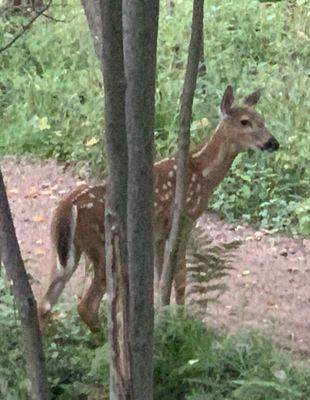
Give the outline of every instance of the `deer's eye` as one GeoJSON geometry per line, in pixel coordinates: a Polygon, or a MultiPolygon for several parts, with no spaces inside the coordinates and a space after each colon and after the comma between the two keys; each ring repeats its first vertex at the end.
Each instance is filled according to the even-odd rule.
{"type": "Polygon", "coordinates": [[[240,121],[243,126],[252,126],[251,122],[247,119],[241,119],[241,121],[240,121]]]}

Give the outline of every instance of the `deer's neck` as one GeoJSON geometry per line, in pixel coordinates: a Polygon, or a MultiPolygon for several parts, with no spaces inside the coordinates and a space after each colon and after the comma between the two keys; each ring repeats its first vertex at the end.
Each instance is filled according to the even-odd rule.
{"type": "Polygon", "coordinates": [[[201,198],[200,205],[197,209],[197,214],[203,212],[207,207],[209,199],[213,191],[220,183],[222,181],[229,170],[235,158],[239,152],[239,150],[236,145],[227,140],[227,135],[222,131],[220,125],[215,131],[213,135],[209,141],[197,151],[191,154],[191,158],[190,162],[192,166],[193,171],[197,171],[201,186],[201,198]]]}

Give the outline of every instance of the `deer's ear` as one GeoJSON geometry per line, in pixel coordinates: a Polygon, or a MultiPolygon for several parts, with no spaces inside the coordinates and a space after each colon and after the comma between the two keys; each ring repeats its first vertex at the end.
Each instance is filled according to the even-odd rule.
{"type": "Polygon", "coordinates": [[[225,117],[225,115],[229,114],[234,100],[233,90],[232,86],[227,86],[222,99],[220,107],[220,112],[222,117],[225,117]]]}
{"type": "Polygon", "coordinates": [[[244,100],[244,104],[250,106],[254,106],[259,102],[261,95],[261,91],[262,90],[258,89],[252,93],[245,98],[244,100]]]}

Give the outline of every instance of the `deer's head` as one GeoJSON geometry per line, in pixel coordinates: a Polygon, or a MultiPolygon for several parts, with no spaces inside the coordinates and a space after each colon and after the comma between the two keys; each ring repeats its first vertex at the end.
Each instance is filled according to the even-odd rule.
{"type": "Polygon", "coordinates": [[[233,107],[234,96],[232,87],[228,86],[226,89],[222,99],[220,109],[222,119],[220,126],[225,134],[225,139],[236,146],[239,151],[249,149],[257,150],[258,149],[270,152],[276,151],[279,147],[279,143],[266,127],[263,117],[252,108],[259,102],[261,94],[260,90],[255,91],[246,97],[242,106],[233,107]]]}

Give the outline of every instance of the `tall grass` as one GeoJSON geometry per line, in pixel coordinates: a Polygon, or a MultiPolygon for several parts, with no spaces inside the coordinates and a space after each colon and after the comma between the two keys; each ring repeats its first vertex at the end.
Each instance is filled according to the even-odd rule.
{"type": "MultiPolygon", "coordinates": [[[[239,156],[227,178],[216,191],[212,207],[230,219],[240,218],[258,222],[268,228],[298,230],[304,233],[310,233],[309,205],[309,170],[305,167],[309,156],[308,136],[309,132],[309,99],[307,95],[309,84],[309,3],[301,0],[264,3],[254,0],[207,0],[205,10],[205,51],[206,75],[199,79],[194,108],[194,121],[207,116],[211,124],[205,131],[193,130],[193,142],[197,143],[217,121],[217,110],[222,93],[228,83],[235,86],[238,100],[258,86],[265,89],[259,109],[264,115],[270,129],[280,141],[282,150],[271,156],[249,152],[239,156]]],[[[78,168],[86,167],[94,173],[102,172],[104,165],[101,136],[103,117],[102,81],[99,66],[94,54],[85,17],[78,0],[72,0],[52,9],[56,17],[67,19],[67,23],[55,23],[48,20],[38,21],[13,47],[1,54],[0,73],[0,104],[1,116],[0,139],[0,154],[31,154],[42,157],[53,157],[59,160],[77,164],[78,168]]],[[[160,18],[156,91],[156,146],[158,157],[175,152],[178,126],[179,97],[184,76],[191,17],[191,1],[175,0],[175,12],[173,16],[167,14],[165,1],[162,5],[160,18]]],[[[0,44],[4,44],[15,34],[20,22],[15,18],[0,21],[0,44]]]]}
{"type": "MultiPolygon", "coordinates": [[[[197,319],[172,308],[168,308],[156,315],[154,345],[154,400],[161,400],[300,400],[308,400],[310,396],[310,361],[298,361],[282,350],[261,334],[248,332],[241,332],[231,335],[209,329],[197,319]]],[[[75,302],[58,303],[54,318],[44,336],[48,375],[55,400],[75,400],[79,399],[96,400],[104,397],[108,393],[109,371],[109,347],[107,343],[107,320],[104,304],[101,314],[103,332],[96,336],[92,335],[81,322],[77,315],[75,302]]],[[[31,400],[31,389],[26,375],[22,349],[20,327],[15,315],[13,303],[5,282],[0,278],[0,293],[1,297],[0,318],[0,398],[7,400],[31,400]]]]}

